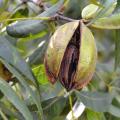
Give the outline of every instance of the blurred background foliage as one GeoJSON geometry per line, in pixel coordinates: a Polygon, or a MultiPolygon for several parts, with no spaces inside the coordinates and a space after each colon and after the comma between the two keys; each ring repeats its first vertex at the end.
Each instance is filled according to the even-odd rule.
{"type": "MultiPolygon", "coordinates": [[[[71,109],[69,103],[68,95],[66,98],[65,95],[64,89],[58,82],[54,85],[50,84],[45,74],[45,69],[43,63],[45,52],[51,36],[57,28],[59,26],[67,22],[68,21],[63,20],[59,20],[55,21],[47,20],[49,16],[54,16],[59,10],[63,4],[64,0],[12,0],[0,0],[0,66],[0,120],[61,120],[65,120],[66,116],[71,109]],[[44,17],[44,20],[36,19],[39,17],[44,17]]],[[[98,56],[96,70],[91,82],[79,93],[75,92],[72,93],[73,106],[77,98],[85,104],[86,108],[82,115],[77,119],[82,120],[120,120],[120,52],[120,29],[114,30],[98,29],[94,27],[89,26],[95,38],[96,46],[97,44],[98,56]],[[97,102],[97,98],[99,98],[97,102]]],[[[72,19],[82,19],[81,13],[84,7],[92,3],[103,9],[91,21],[94,23],[97,19],[103,17],[103,13],[109,9],[115,0],[66,0],[65,8],[61,13],[62,15],[72,19]]],[[[117,4],[114,10],[109,16],[111,16],[114,14],[120,14],[120,0],[117,0],[117,4]]],[[[118,20],[120,22],[120,16],[118,20]]],[[[118,27],[120,24],[118,21],[118,27]]]]}

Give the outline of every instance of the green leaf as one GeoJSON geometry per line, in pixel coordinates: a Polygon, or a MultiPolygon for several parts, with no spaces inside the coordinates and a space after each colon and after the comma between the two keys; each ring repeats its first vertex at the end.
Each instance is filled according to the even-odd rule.
{"type": "Polygon", "coordinates": [[[40,98],[39,93],[37,90],[36,94],[32,89],[27,82],[27,79],[24,78],[20,72],[11,65],[7,63],[7,62],[2,60],[3,64],[10,70],[10,72],[14,74],[17,79],[18,77],[19,82],[23,85],[31,96],[33,101],[36,105],[38,109],[40,116],[41,120],[45,120],[43,118],[43,113],[41,105],[41,101],[40,98]]]}
{"type": "Polygon", "coordinates": [[[60,97],[60,96],[64,95],[64,90],[60,83],[58,82],[55,83],[57,84],[52,85],[48,83],[49,84],[42,85],[40,86],[41,96],[41,100],[42,102],[56,97],[60,97]]]}
{"type": "Polygon", "coordinates": [[[113,105],[111,105],[108,111],[108,112],[114,116],[119,117],[120,119],[120,108],[117,107],[113,105]]]}
{"type": "Polygon", "coordinates": [[[105,120],[105,118],[103,114],[101,113],[95,112],[91,110],[87,109],[86,112],[87,116],[87,120],[105,120]]]}
{"type": "Polygon", "coordinates": [[[99,112],[103,112],[107,111],[112,101],[112,97],[109,93],[95,92],[86,92],[84,91],[80,92],[76,91],[76,96],[77,94],[78,99],[82,101],[84,105],[87,105],[85,106],[99,112]]]}
{"type": "Polygon", "coordinates": [[[0,37],[0,58],[1,58],[4,65],[9,69],[11,73],[13,73],[20,82],[26,89],[27,91],[28,89],[29,93],[31,96],[34,102],[37,106],[39,110],[39,111],[42,115],[42,110],[41,105],[39,93],[37,91],[37,95],[33,93],[35,92],[30,88],[28,83],[29,83],[35,86],[36,88],[36,83],[35,85],[36,80],[33,75],[32,72],[32,71],[25,61],[23,60],[17,51],[15,47],[6,40],[5,37],[0,37]]]}
{"type": "Polygon", "coordinates": [[[20,99],[9,85],[9,84],[5,82],[5,81],[0,78],[0,89],[12,104],[22,113],[26,120],[33,120],[33,117],[32,117],[30,112],[24,102],[21,100],[20,99]]]}
{"type": "Polygon", "coordinates": [[[88,5],[83,9],[81,14],[82,16],[82,18],[86,19],[90,19],[95,17],[95,16],[98,12],[97,11],[99,7],[98,6],[93,4],[90,4],[88,5]]]}
{"type": "Polygon", "coordinates": [[[94,19],[93,19],[87,24],[90,25],[95,22],[100,18],[108,16],[113,12],[116,6],[116,1],[118,0],[106,0],[103,2],[103,6],[105,6],[101,9],[100,7],[98,10],[98,14],[95,15],[94,19]]]}
{"type": "Polygon", "coordinates": [[[45,2],[49,2],[53,4],[54,4],[60,0],[44,0],[45,2]]]}
{"type": "Polygon", "coordinates": [[[15,109],[11,110],[11,108],[7,107],[9,106],[4,103],[5,102],[0,102],[0,107],[2,110],[6,115],[14,117],[19,120],[23,120],[24,118],[25,117],[21,116],[21,113],[17,111],[16,113],[14,110],[15,109]]]}
{"type": "Polygon", "coordinates": [[[13,66],[20,72],[22,72],[20,73],[27,77],[27,79],[28,79],[33,83],[35,83],[35,79],[34,78],[31,70],[27,63],[25,62],[17,51],[17,50],[4,36],[0,36],[0,57],[7,61],[7,62],[13,66]]]}
{"type": "Polygon", "coordinates": [[[5,20],[6,19],[7,19],[10,14],[10,12],[5,11],[1,13],[0,16],[0,22],[4,22],[5,20]]]}
{"type": "Polygon", "coordinates": [[[44,84],[43,85],[48,83],[48,79],[45,73],[45,68],[43,64],[42,64],[38,66],[33,68],[33,70],[32,68],[33,72],[37,79],[40,84],[44,84]]]}
{"type": "Polygon", "coordinates": [[[92,24],[91,25],[92,27],[100,29],[120,29],[120,14],[117,14],[113,15],[109,17],[107,17],[101,18],[97,20],[92,24]]]}
{"type": "Polygon", "coordinates": [[[115,40],[115,69],[116,71],[117,67],[119,67],[120,63],[120,30],[116,30],[115,33],[116,31],[115,40]]]}
{"type": "MultiPolygon", "coordinates": [[[[45,114],[48,115],[50,120],[54,119],[55,117],[60,115],[64,108],[66,104],[66,98],[62,98],[64,97],[61,98],[58,100],[47,109],[45,110],[45,114]]],[[[50,102],[49,100],[48,102],[48,106],[49,106],[50,102]]],[[[53,99],[53,101],[54,101],[54,100],[53,99]]]]}
{"type": "MultiPolygon", "coordinates": [[[[96,19],[97,17],[95,16],[98,16],[102,10],[103,11],[105,9],[102,5],[101,9],[98,5],[92,4],[90,4],[86,6],[82,11],[82,18],[87,19],[92,19],[92,18],[96,19]]],[[[118,3],[114,2],[109,9],[108,9],[103,13],[105,14],[102,14],[97,18],[101,17],[99,18],[103,17],[106,17],[110,15],[111,15],[111,14],[114,10],[116,6],[116,4],[118,3]]]]}
{"type": "MultiPolygon", "coordinates": [[[[46,26],[44,21],[42,20],[23,20],[25,21],[20,21],[17,23],[13,25],[8,26],[6,30],[7,30],[8,34],[14,37],[26,37],[30,34],[35,34],[42,31],[46,29],[47,26],[46,26]]],[[[47,17],[52,16],[56,14],[56,11],[57,13],[62,5],[63,5],[64,1],[65,0],[61,0],[53,6],[49,8],[45,11],[36,17],[47,17]]]]}

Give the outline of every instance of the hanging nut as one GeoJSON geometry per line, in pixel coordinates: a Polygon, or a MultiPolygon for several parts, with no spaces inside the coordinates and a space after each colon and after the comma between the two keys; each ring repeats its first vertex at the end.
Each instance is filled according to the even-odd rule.
{"type": "Polygon", "coordinates": [[[94,37],[91,32],[84,24],[82,21],[77,21],[73,22],[70,22],[63,25],[59,27],[51,38],[45,57],[45,61],[44,59],[45,65],[46,73],[51,83],[53,84],[58,80],[60,81],[62,85],[66,88],[67,91],[69,91],[73,89],[80,89],[86,85],[91,79],[95,70],[97,54],[96,45],[94,39],[94,37]]]}

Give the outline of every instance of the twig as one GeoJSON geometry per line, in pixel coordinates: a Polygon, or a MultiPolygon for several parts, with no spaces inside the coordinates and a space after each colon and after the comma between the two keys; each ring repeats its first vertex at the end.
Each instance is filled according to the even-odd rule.
{"type": "Polygon", "coordinates": [[[69,102],[72,113],[72,119],[75,120],[73,108],[72,99],[71,93],[69,96],[69,102]]]}
{"type": "Polygon", "coordinates": [[[70,22],[74,21],[78,21],[77,20],[69,18],[59,14],[56,14],[53,18],[53,19],[58,20],[62,20],[70,22]]]}
{"type": "Polygon", "coordinates": [[[62,20],[70,22],[74,21],[78,21],[77,20],[66,17],[58,14],[54,15],[56,16],[48,17],[35,17],[21,18],[15,18],[7,19],[0,22],[14,21],[27,20],[47,20],[45,21],[49,20],[47,21],[52,20],[62,20]]]}
{"type": "Polygon", "coordinates": [[[4,22],[7,21],[14,21],[27,20],[51,20],[51,17],[29,17],[27,18],[14,18],[3,20],[4,22]]]}

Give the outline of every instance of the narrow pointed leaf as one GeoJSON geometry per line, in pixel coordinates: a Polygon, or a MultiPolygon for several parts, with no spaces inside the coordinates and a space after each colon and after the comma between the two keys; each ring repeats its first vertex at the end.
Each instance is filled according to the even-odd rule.
{"type": "Polygon", "coordinates": [[[33,84],[35,86],[36,86],[35,82],[36,80],[32,74],[32,72],[30,68],[27,64],[21,57],[14,46],[11,44],[10,44],[8,40],[3,37],[0,37],[0,57],[2,60],[2,61],[6,67],[10,70],[11,74],[12,72],[17,79],[18,77],[18,79],[23,86],[27,89],[32,98],[34,102],[37,106],[39,110],[40,113],[42,114],[41,102],[40,101],[39,94],[35,95],[33,90],[30,88],[28,83],[33,84]]]}
{"type": "Polygon", "coordinates": [[[118,117],[119,119],[120,117],[120,108],[113,105],[111,105],[108,111],[108,112],[114,116],[118,117]]]}
{"type": "Polygon", "coordinates": [[[26,120],[33,120],[33,117],[32,117],[30,112],[24,102],[21,100],[20,99],[12,89],[9,85],[9,84],[5,82],[5,81],[0,78],[0,89],[12,104],[22,113],[26,120]]]}
{"type": "Polygon", "coordinates": [[[17,51],[17,49],[3,36],[1,36],[0,39],[0,57],[1,57],[6,60],[6,61],[12,65],[17,69],[25,76],[31,81],[34,83],[35,83],[35,81],[30,68],[26,62],[25,62],[17,51]]]}
{"type": "Polygon", "coordinates": [[[36,105],[38,109],[41,119],[42,120],[43,120],[43,111],[42,110],[40,97],[38,91],[35,95],[35,93],[31,88],[27,82],[27,81],[17,69],[11,65],[6,62],[5,59],[3,62],[3,59],[0,60],[4,63],[2,64],[6,64],[4,65],[9,69],[11,73],[14,73],[15,77],[18,78],[19,82],[23,85],[28,92],[32,98],[33,101],[36,105]]]}

